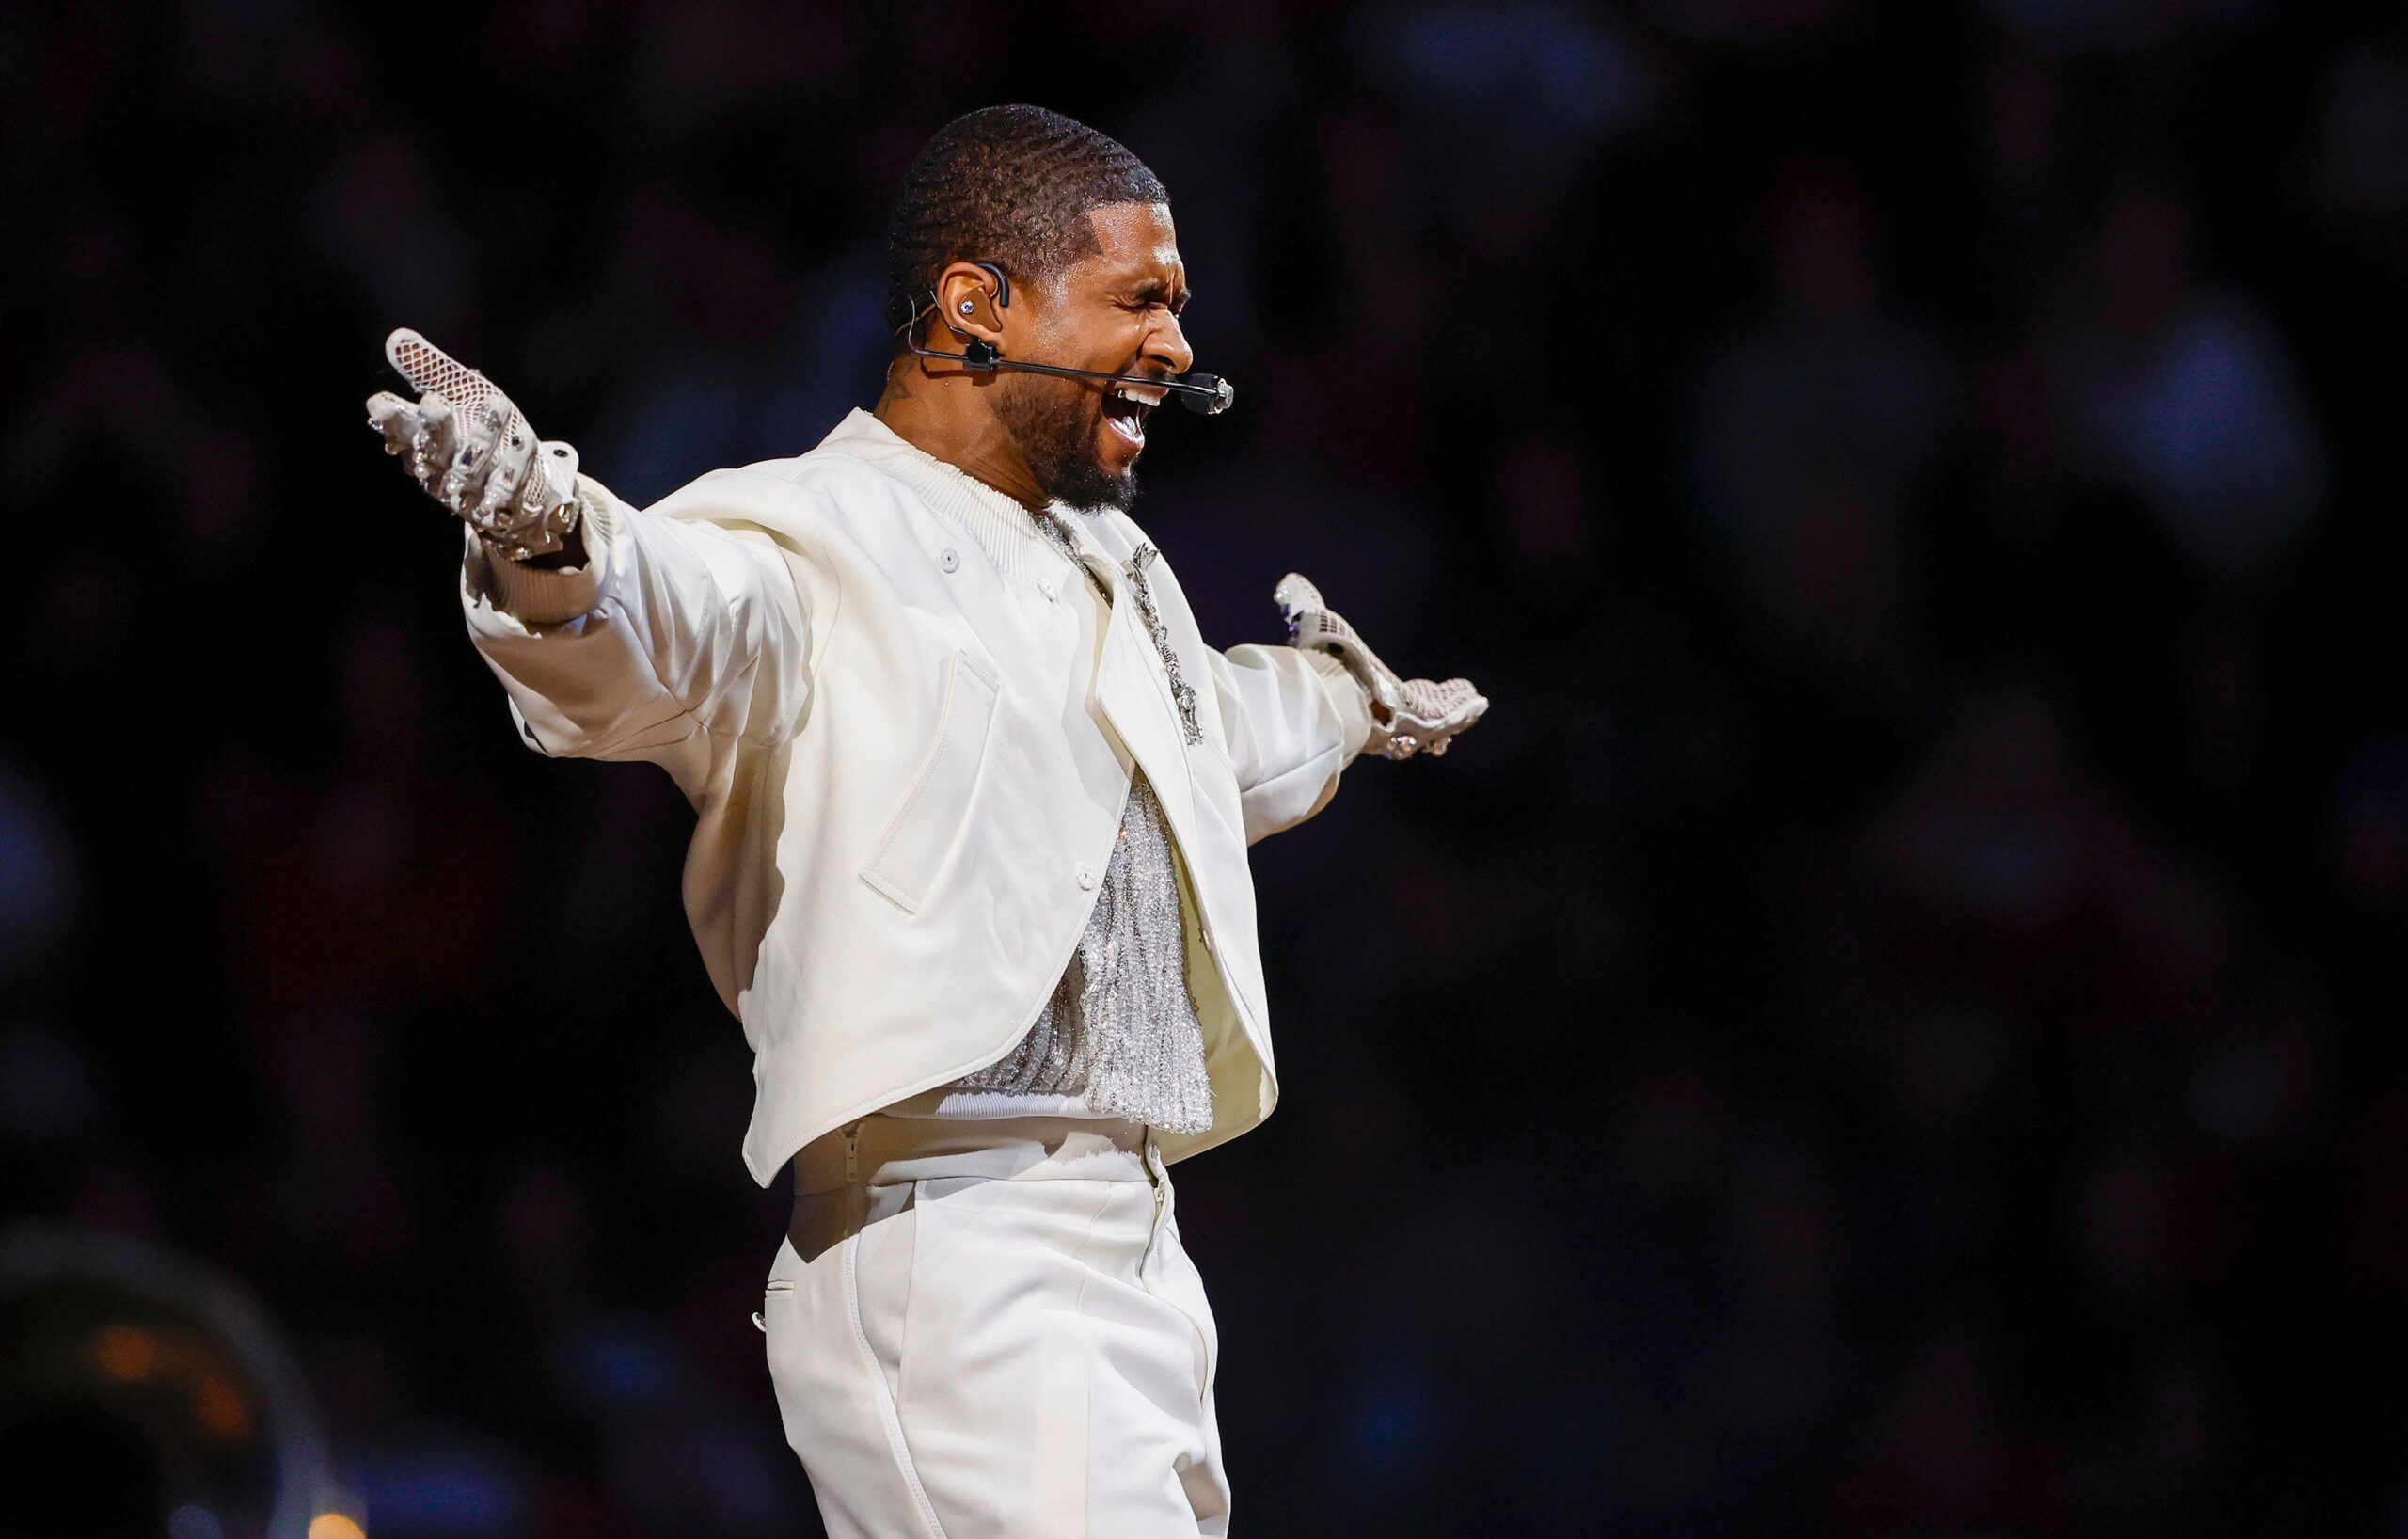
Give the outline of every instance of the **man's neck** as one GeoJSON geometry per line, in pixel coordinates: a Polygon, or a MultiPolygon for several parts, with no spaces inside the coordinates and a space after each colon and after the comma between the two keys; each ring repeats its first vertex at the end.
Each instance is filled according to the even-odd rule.
{"type": "Polygon", "coordinates": [[[932,377],[920,358],[901,356],[890,365],[885,389],[873,410],[878,420],[901,438],[930,456],[946,463],[1033,510],[1042,510],[1052,501],[1038,486],[1018,446],[978,392],[993,384],[991,376],[982,381],[961,371],[932,377]]]}

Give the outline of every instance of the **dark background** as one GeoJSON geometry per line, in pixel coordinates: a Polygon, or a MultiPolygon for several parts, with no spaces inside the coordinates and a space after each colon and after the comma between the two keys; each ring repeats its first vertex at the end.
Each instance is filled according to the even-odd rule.
{"type": "Polygon", "coordinates": [[[882,220],[904,161],[952,113],[1035,100],[1121,136],[1172,189],[1200,363],[1240,382],[1237,411],[1158,431],[1138,506],[1221,644],[1275,635],[1272,582],[1303,569],[1392,661],[1479,681],[1495,709],[1445,761],[1357,765],[1330,811],[1255,852],[1286,1099],[1264,1129],[1179,1171],[1184,1228],[1222,1321],[1221,1420],[1245,1532],[1943,1535],[2407,1531],[2408,1069],[2392,972],[2408,912],[2408,724],[2400,706],[2400,329],[2408,283],[2408,33],[2397,7],[2238,0],[1638,0],[1626,5],[823,7],[736,1],[391,8],[249,1],[8,8],[0,24],[8,242],[0,453],[8,591],[0,780],[0,1197],[6,1211],[151,1237],[246,1278],[293,1336],[374,1535],[747,1535],[815,1531],[750,1320],[784,1217],[738,1163],[748,1065],[692,950],[675,891],[689,813],[665,775],[528,754],[457,615],[457,535],[362,425],[387,329],[410,324],[491,373],[620,494],[644,501],[713,467],[800,452],[878,389],[882,220]]]}

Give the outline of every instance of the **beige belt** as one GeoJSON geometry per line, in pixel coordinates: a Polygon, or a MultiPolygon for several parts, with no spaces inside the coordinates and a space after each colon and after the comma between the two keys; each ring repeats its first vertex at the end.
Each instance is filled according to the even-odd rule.
{"type": "MultiPolygon", "coordinates": [[[[1149,1131],[1143,1123],[1123,1119],[1039,1117],[986,1119],[903,1118],[873,1115],[820,1136],[794,1155],[795,1204],[788,1238],[805,1261],[873,1222],[909,1209],[917,1182],[932,1178],[1009,1180],[1047,1164],[1110,1149],[1147,1157],[1149,1131]]],[[[1158,1174],[1157,1162],[1149,1157],[1143,1170],[1158,1174]]],[[[1087,1173],[1067,1164],[1064,1174],[1087,1173]]]]}

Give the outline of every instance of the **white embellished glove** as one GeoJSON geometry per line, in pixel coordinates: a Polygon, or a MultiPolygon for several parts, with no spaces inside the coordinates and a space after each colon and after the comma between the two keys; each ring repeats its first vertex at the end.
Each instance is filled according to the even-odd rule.
{"type": "Polygon", "coordinates": [[[573,446],[558,441],[540,441],[511,402],[482,374],[459,363],[414,331],[403,327],[388,336],[385,354],[395,370],[421,394],[415,405],[391,392],[379,392],[368,400],[369,423],[382,434],[388,454],[406,454],[411,472],[423,488],[468,523],[501,556],[520,562],[559,552],[578,520],[575,492],[578,457],[573,446]]]}
{"type": "Polygon", "coordinates": [[[1400,760],[1421,751],[1443,756],[1452,738],[1478,721],[1490,704],[1467,680],[1457,678],[1440,682],[1402,678],[1380,661],[1341,617],[1327,610],[1319,590],[1302,576],[1291,572],[1276,586],[1274,596],[1289,627],[1292,646],[1326,653],[1338,660],[1369,694],[1373,726],[1364,750],[1400,760]]]}

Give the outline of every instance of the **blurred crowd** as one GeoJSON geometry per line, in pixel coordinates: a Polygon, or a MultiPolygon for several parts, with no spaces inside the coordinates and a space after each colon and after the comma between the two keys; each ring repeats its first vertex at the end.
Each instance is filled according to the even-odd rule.
{"type": "Polygon", "coordinates": [[[1304,570],[1391,661],[1479,681],[1496,708],[1444,762],[1358,765],[1322,817],[1255,850],[1285,1104],[1262,1131],[1179,1169],[1183,1226],[1222,1322],[1220,1404],[1241,1522],[1250,1533],[1930,1535],[2408,1531],[2408,1065],[2388,956],[2408,924],[2408,716],[2401,708],[2400,392],[2384,342],[2408,315],[2408,28],[2393,7],[2240,0],[1662,0],[1129,8],[533,0],[409,16],[296,0],[199,0],[0,12],[0,161],[17,231],[1,302],[0,484],[11,543],[0,762],[0,1212],[149,1236],[245,1277],[292,1334],[376,1538],[816,1532],[750,1319],[784,1216],[739,1166],[748,1057],[695,958],[676,893],[689,812],[665,775],[528,754],[457,617],[458,531],[381,455],[362,416],[388,328],[408,324],[488,372],[622,496],[645,501],[714,467],[800,453],[879,388],[883,217],[905,161],[954,112],[1029,99],[1122,137],[1172,189],[1199,363],[1239,383],[1239,409],[1158,434],[1136,508],[1223,644],[1275,635],[1272,582],[1304,570]]]}

